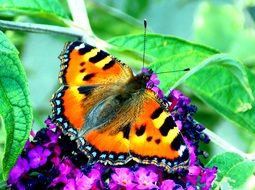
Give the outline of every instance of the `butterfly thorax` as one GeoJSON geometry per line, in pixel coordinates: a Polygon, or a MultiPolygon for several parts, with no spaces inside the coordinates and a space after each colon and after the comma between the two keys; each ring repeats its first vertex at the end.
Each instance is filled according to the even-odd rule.
{"type": "Polygon", "coordinates": [[[136,77],[131,78],[125,86],[125,89],[126,93],[133,93],[140,92],[140,91],[145,89],[146,87],[146,85],[150,79],[150,75],[149,75],[146,73],[141,73],[135,76],[136,77]]]}
{"type": "MultiPolygon", "coordinates": [[[[122,85],[120,84],[112,87],[112,91],[107,93],[112,93],[93,106],[93,107],[88,113],[85,123],[84,129],[81,133],[82,135],[96,128],[102,128],[110,122],[116,119],[116,116],[125,111],[130,110],[130,105],[138,105],[138,102],[142,100],[145,92],[147,83],[150,79],[151,73],[142,73],[130,78],[126,83],[122,85]]],[[[134,111],[133,115],[138,114],[139,108],[136,108],[137,112],[134,111]]]]}

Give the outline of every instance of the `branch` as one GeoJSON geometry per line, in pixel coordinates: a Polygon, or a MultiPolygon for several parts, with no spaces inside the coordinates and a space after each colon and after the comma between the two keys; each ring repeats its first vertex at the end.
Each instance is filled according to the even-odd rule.
{"type": "Polygon", "coordinates": [[[10,30],[23,31],[33,32],[37,33],[56,34],[65,36],[72,37],[80,39],[84,39],[85,41],[89,39],[89,36],[81,30],[77,28],[71,28],[56,26],[41,24],[37,24],[18,22],[10,21],[0,20],[0,29],[10,30]]]}
{"type": "Polygon", "coordinates": [[[255,159],[255,153],[253,153],[249,154],[245,153],[232,145],[220,137],[210,130],[206,128],[204,131],[210,138],[212,141],[213,142],[217,145],[223,149],[227,151],[234,152],[238,154],[244,158],[249,160],[254,161],[255,159]]]}
{"type": "Polygon", "coordinates": [[[72,15],[74,27],[80,28],[86,32],[89,36],[93,36],[93,32],[90,25],[87,13],[85,2],[84,0],[67,0],[69,7],[70,10],[72,15]]]}
{"type": "Polygon", "coordinates": [[[71,22],[66,21],[66,22],[70,27],[79,28],[86,33],[89,37],[90,38],[86,38],[86,42],[102,49],[104,49],[108,46],[107,42],[96,37],[92,30],[89,20],[86,7],[85,2],[84,0],[67,0],[68,4],[70,10],[72,15],[73,21],[71,22]]]}

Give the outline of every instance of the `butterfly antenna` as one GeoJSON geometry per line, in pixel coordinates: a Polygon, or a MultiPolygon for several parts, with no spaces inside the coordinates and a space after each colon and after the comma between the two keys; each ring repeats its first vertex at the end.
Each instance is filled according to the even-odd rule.
{"type": "Polygon", "coordinates": [[[174,72],[185,72],[190,71],[190,68],[184,68],[186,69],[178,70],[167,71],[156,73],[157,74],[162,74],[174,72]]]}
{"type": "Polygon", "coordinates": [[[143,64],[142,68],[144,68],[145,57],[146,49],[146,37],[147,25],[147,21],[148,20],[144,19],[144,42],[143,55],[143,64]]]}

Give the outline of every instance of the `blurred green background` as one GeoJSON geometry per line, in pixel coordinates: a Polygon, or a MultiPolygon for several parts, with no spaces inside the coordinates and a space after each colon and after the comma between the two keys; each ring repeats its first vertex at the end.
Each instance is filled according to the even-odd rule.
{"type": "MultiPolygon", "coordinates": [[[[98,37],[105,40],[121,35],[143,33],[143,19],[146,18],[148,22],[148,32],[157,33],[167,35],[176,36],[194,42],[204,44],[219,50],[222,52],[229,53],[240,60],[248,66],[249,70],[255,73],[255,32],[254,28],[255,10],[255,0],[213,0],[209,1],[195,0],[142,0],[138,1],[126,0],[121,1],[115,0],[87,0],[86,3],[89,19],[93,30],[98,37]]],[[[30,90],[34,111],[34,123],[33,128],[37,130],[44,126],[44,121],[51,112],[51,107],[49,101],[52,95],[58,87],[58,75],[60,62],[57,58],[63,48],[65,42],[70,41],[75,39],[54,35],[7,31],[7,35],[20,51],[20,56],[28,77],[30,90]]],[[[185,94],[191,97],[192,101],[198,108],[198,112],[195,117],[197,120],[236,147],[245,152],[254,152],[255,146],[254,134],[239,128],[222,117],[195,97],[185,86],[180,86],[185,94]]],[[[12,13],[8,14],[0,12],[1,19],[65,26],[64,23],[54,17],[42,14],[38,15],[12,13]]],[[[221,151],[219,147],[211,144],[210,147],[204,147],[212,155],[221,151]]],[[[67,12],[67,5],[65,1],[61,1],[67,12]]]]}

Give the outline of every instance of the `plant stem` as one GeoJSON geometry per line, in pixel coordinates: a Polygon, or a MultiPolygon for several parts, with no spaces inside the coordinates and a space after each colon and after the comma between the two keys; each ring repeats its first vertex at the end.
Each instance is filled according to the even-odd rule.
{"type": "Polygon", "coordinates": [[[90,25],[87,13],[85,2],[84,0],[68,0],[67,3],[68,1],[69,8],[72,15],[73,21],[74,26],[78,28],[80,28],[86,32],[89,36],[93,36],[93,32],[90,25]]]}
{"type": "Polygon", "coordinates": [[[72,37],[80,39],[85,39],[86,41],[89,37],[83,32],[81,30],[77,28],[71,28],[56,26],[41,24],[37,24],[18,22],[10,21],[0,20],[0,29],[14,30],[19,31],[25,31],[38,33],[55,34],[72,37]]]}
{"type": "Polygon", "coordinates": [[[67,0],[71,14],[72,14],[73,21],[71,22],[66,22],[70,27],[79,28],[86,33],[89,38],[86,38],[86,42],[90,44],[94,45],[102,49],[103,49],[107,46],[108,46],[107,42],[96,37],[92,30],[89,20],[86,7],[85,2],[84,0],[67,0]]]}
{"type": "Polygon", "coordinates": [[[255,160],[255,154],[249,154],[245,153],[237,148],[233,146],[229,143],[220,137],[210,130],[206,128],[205,131],[205,133],[209,136],[212,141],[213,142],[217,145],[223,149],[227,151],[234,152],[240,155],[244,158],[250,160],[255,160]]]}

